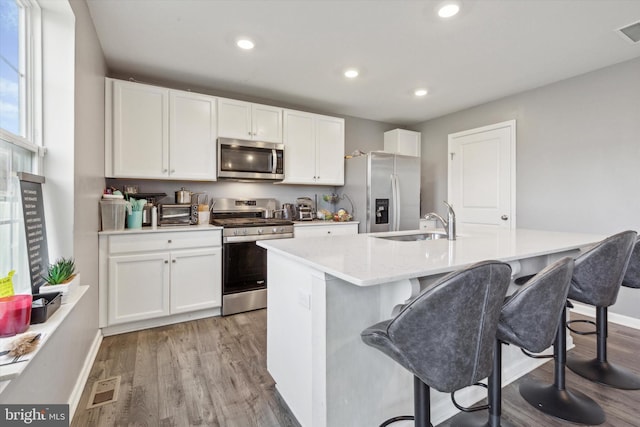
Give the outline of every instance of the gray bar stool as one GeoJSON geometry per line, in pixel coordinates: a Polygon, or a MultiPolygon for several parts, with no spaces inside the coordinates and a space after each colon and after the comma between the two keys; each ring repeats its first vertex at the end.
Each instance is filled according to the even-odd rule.
{"type": "MultiPolygon", "coordinates": [[[[567,367],[579,375],[597,383],[620,389],[635,390],[640,389],[640,378],[628,370],[611,363],[607,360],[608,307],[615,303],[621,284],[626,283],[629,287],[640,282],[638,272],[640,268],[638,259],[640,255],[639,250],[633,251],[637,236],[636,231],[624,231],[606,239],[597,246],[576,259],[576,265],[569,294],[569,298],[577,301],[596,306],[596,332],[582,332],[569,328],[572,332],[580,334],[597,334],[597,357],[589,360],[584,360],[569,354],[567,358],[567,367]],[[632,252],[636,252],[636,258],[631,268],[628,268],[632,252]]],[[[567,323],[585,322],[594,324],[590,321],[576,320],[567,323]]]]}
{"type": "Polygon", "coordinates": [[[395,417],[383,422],[382,427],[399,420],[414,419],[417,427],[430,427],[430,386],[442,392],[451,392],[475,383],[491,374],[493,357],[493,345],[501,308],[510,280],[511,269],[508,264],[495,261],[485,261],[447,275],[406,305],[394,318],[376,324],[361,332],[362,341],[387,355],[414,375],[414,416],[395,417]]]}
{"type": "Polygon", "coordinates": [[[476,413],[465,413],[456,416],[454,424],[458,426],[470,427],[474,426],[505,427],[511,425],[501,420],[501,343],[513,344],[529,352],[540,353],[553,344],[558,328],[561,323],[561,314],[564,309],[572,275],[574,263],[573,258],[566,257],[548,266],[527,281],[525,285],[506,299],[502,308],[495,343],[495,351],[493,371],[488,380],[488,400],[489,418],[481,417],[476,413]]]}

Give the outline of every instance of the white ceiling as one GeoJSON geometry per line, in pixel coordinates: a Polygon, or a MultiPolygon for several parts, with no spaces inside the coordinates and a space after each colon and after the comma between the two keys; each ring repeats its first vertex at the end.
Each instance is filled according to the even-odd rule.
{"type": "Polygon", "coordinates": [[[445,20],[436,16],[435,9],[442,1],[366,0],[87,0],[110,71],[137,76],[183,82],[186,88],[192,86],[223,90],[307,107],[329,113],[348,115],[398,124],[409,125],[640,56],[640,46],[623,39],[615,30],[640,20],[640,0],[462,0],[459,16],[445,20]],[[254,51],[242,51],[234,45],[238,36],[248,36],[256,42],[254,51]],[[361,74],[356,80],[347,80],[342,73],[347,67],[357,67],[361,74]],[[430,89],[427,97],[417,98],[412,93],[418,86],[430,89]]]}

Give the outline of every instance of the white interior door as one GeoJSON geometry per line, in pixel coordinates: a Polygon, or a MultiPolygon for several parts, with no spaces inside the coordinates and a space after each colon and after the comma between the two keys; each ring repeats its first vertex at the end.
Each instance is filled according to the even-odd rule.
{"type": "Polygon", "coordinates": [[[448,201],[454,207],[458,222],[501,226],[515,229],[516,223],[515,213],[516,165],[515,149],[516,145],[515,120],[505,122],[453,134],[448,137],[449,160],[448,179],[448,201]]]}

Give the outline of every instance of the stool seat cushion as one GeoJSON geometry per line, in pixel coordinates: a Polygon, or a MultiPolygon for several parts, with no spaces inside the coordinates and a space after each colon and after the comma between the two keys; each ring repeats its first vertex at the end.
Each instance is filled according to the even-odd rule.
{"type": "Polygon", "coordinates": [[[497,337],[500,341],[515,345],[531,352],[539,353],[552,345],[554,340],[568,293],[572,275],[574,262],[572,258],[565,257],[542,270],[532,278],[521,288],[507,299],[503,306],[497,332],[497,337]]]}
{"type": "Polygon", "coordinates": [[[635,231],[630,230],[616,234],[605,239],[576,258],[573,276],[568,298],[581,302],[600,307],[607,307],[615,303],[629,260],[637,235],[635,231]]]}
{"type": "Polygon", "coordinates": [[[639,289],[640,287],[640,239],[636,241],[630,259],[622,284],[622,286],[639,289]]]}
{"type": "Polygon", "coordinates": [[[495,261],[486,261],[447,275],[406,305],[393,319],[378,323],[364,330],[361,335],[364,342],[386,354],[429,386],[443,392],[451,392],[472,384],[488,376],[492,369],[493,345],[501,307],[510,279],[511,269],[508,264],[495,261]]]}

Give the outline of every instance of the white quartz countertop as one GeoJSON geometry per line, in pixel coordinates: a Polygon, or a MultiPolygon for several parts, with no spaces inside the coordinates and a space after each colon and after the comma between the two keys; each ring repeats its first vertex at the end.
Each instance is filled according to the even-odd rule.
{"type": "Polygon", "coordinates": [[[587,234],[521,229],[510,230],[481,226],[459,226],[457,240],[451,241],[444,239],[416,241],[396,241],[381,239],[374,236],[421,233],[425,230],[324,237],[315,238],[312,245],[305,239],[286,239],[258,241],[258,245],[326,273],[360,286],[369,286],[393,281],[420,277],[449,272],[483,260],[511,261],[581,248],[599,241],[608,236],[593,234],[587,234]]]}
{"type": "Polygon", "coordinates": [[[322,220],[314,220],[310,221],[294,221],[294,227],[315,226],[329,226],[344,225],[359,224],[359,221],[344,221],[322,220]]]}
{"type": "Polygon", "coordinates": [[[130,229],[126,228],[122,230],[99,231],[99,235],[114,235],[148,233],[157,233],[181,231],[190,232],[199,231],[222,230],[222,227],[208,224],[204,224],[202,225],[189,225],[167,226],[158,226],[156,227],[146,226],[136,229],[130,229]]]}

